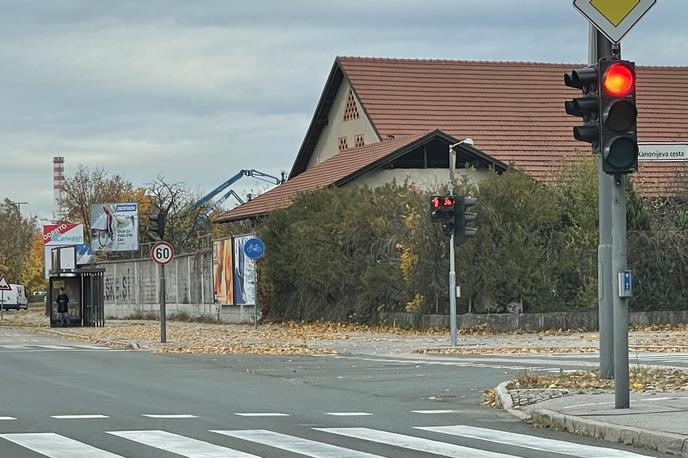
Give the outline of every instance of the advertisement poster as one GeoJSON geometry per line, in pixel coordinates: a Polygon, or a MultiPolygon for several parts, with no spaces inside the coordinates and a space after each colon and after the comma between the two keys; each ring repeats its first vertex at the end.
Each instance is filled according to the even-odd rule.
{"type": "Polygon", "coordinates": [[[113,203],[91,204],[90,209],[91,225],[90,229],[91,237],[91,246],[94,251],[117,252],[138,250],[139,244],[138,240],[139,226],[138,203],[134,202],[127,203],[113,203]]]}
{"type": "Polygon", "coordinates": [[[80,245],[84,243],[84,231],[83,224],[65,224],[51,224],[43,226],[44,258],[44,264],[45,268],[44,272],[45,278],[48,278],[52,263],[51,249],[58,246],[80,245]]]}
{"type": "Polygon", "coordinates": [[[214,304],[233,305],[233,273],[232,250],[232,238],[213,241],[213,252],[214,304]]]}
{"type": "Polygon", "coordinates": [[[256,301],[256,263],[245,255],[244,246],[247,241],[255,237],[253,234],[241,237],[234,238],[234,275],[233,279],[234,299],[234,305],[255,305],[256,301]]]}

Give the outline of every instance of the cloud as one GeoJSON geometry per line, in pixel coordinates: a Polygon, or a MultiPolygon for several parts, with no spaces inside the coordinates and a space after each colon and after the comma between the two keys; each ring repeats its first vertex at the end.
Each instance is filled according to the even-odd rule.
{"type": "MultiPolygon", "coordinates": [[[[118,2],[3,0],[3,13],[0,17],[0,58],[4,64],[0,77],[0,159],[5,164],[0,173],[0,195],[31,202],[27,210],[47,217],[52,206],[52,155],[65,155],[67,175],[80,164],[106,167],[140,185],[160,174],[205,193],[240,169],[253,168],[275,175],[291,167],[336,55],[430,58],[586,62],[587,21],[567,2],[495,0],[390,0],[331,2],[312,0],[257,0],[251,1],[122,0],[118,2]]],[[[665,0],[653,9],[624,43],[624,54],[641,64],[686,64],[686,35],[682,22],[688,8],[679,0],[665,0]]]]}

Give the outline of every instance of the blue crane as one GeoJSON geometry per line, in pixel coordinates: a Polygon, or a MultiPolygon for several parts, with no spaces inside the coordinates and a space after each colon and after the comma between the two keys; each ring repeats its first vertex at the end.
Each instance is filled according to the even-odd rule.
{"type": "MultiPolygon", "coordinates": [[[[285,182],[285,174],[282,172],[282,178],[278,178],[268,174],[252,169],[243,169],[192,204],[191,209],[195,210],[208,203],[216,196],[243,177],[250,176],[260,180],[279,185],[285,182]]],[[[245,203],[233,189],[229,189],[218,201],[211,205],[195,220],[188,233],[189,233],[196,227],[210,217],[211,214],[215,211],[232,195],[240,204],[245,203]]]]}
{"type": "MultiPolygon", "coordinates": [[[[236,174],[202,197],[192,205],[192,209],[196,209],[209,202],[218,194],[245,176],[250,176],[266,182],[279,185],[285,182],[284,173],[281,179],[265,173],[252,169],[242,169],[236,174]]],[[[233,195],[239,202],[243,204],[243,202],[233,190],[229,190],[220,200],[220,201],[211,207],[213,211],[219,207],[230,195],[233,195]]]]}

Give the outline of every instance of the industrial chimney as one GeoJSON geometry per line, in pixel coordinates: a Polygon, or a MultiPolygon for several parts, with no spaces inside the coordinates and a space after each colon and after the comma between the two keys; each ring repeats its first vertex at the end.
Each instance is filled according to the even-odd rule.
{"type": "Polygon", "coordinates": [[[64,175],[64,157],[53,157],[53,187],[54,191],[53,214],[53,218],[54,222],[59,222],[63,220],[66,213],[63,205],[64,199],[64,186],[65,182],[64,175]]]}

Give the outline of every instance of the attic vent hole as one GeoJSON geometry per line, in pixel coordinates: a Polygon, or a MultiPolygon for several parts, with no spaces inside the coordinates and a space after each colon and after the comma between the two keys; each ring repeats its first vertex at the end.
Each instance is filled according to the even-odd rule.
{"type": "Polygon", "coordinates": [[[359,114],[353,92],[350,88],[344,115],[344,121],[354,120],[359,118],[359,114]]]}
{"type": "Polygon", "coordinates": [[[347,137],[339,137],[338,140],[338,148],[340,152],[345,150],[348,149],[347,137]]]}

